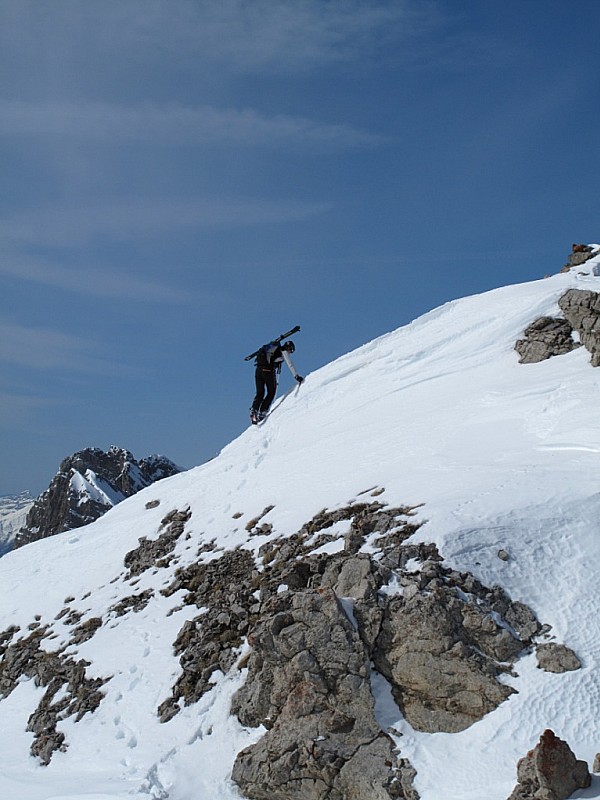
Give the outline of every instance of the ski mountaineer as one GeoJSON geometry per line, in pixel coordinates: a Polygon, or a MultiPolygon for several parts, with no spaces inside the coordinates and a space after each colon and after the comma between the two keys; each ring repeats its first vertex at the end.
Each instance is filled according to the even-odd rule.
{"type": "Polygon", "coordinates": [[[276,341],[262,347],[256,354],[256,368],[255,372],[256,394],[250,410],[250,416],[252,424],[257,424],[264,419],[276,394],[277,386],[277,378],[284,360],[296,381],[301,384],[304,378],[298,374],[290,356],[295,350],[294,342],[290,340],[282,344],[276,341]]]}

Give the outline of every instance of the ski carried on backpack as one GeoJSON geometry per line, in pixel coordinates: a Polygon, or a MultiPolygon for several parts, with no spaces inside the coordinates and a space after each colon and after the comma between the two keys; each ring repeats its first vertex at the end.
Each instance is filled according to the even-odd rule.
{"type": "MultiPolygon", "coordinates": [[[[277,338],[271,341],[269,344],[281,344],[282,340],[300,331],[301,330],[300,326],[296,326],[288,331],[282,334],[277,338]]],[[[249,361],[254,358],[258,355],[262,348],[262,347],[257,350],[244,358],[245,361],[249,361]]]]}

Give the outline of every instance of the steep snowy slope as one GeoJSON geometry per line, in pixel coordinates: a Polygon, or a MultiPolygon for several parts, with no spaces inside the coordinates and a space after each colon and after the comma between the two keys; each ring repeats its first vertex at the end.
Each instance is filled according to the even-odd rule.
{"type": "MultiPolygon", "coordinates": [[[[25,728],[46,689],[24,678],[0,705],[4,755],[0,768],[0,795],[25,800],[109,800],[136,795],[184,800],[229,800],[239,796],[230,776],[235,754],[260,738],[264,730],[246,729],[228,712],[232,695],[245,679],[244,669],[212,674],[213,689],[165,723],[158,722],[157,707],[168,698],[182,668],[172,646],[185,622],[197,616],[198,609],[182,603],[184,590],[164,595],[157,590],[171,585],[176,569],[239,547],[257,556],[259,547],[277,536],[290,536],[321,510],[341,508],[377,487],[377,497],[391,506],[420,505],[418,520],[424,523],[410,541],[435,542],[449,566],[471,572],[486,585],[501,584],[512,598],[528,604],[556,638],[576,651],[583,668],[560,676],[539,670],[533,654],[522,656],[508,682],[518,691],[483,719],[459,733],[417,733],[398,714],[375,675],[379,722],[399,730],[398,745],[417,770],[415,785],[423,800],[505,800],[516,781],[516,763],[548,726],[569,743],[577,756],[591,763],[600,746],[600,601],[596,573],[600,553],[599,428],[597,421],[600,371],[592,368],[585,348],[537,364],[521,366],[512,347],[527,325],[538,316],[558,313],[557,299],[571,286],[600,292],[600,278],[593,276],[594,260],[585,269],[452,302],[320,369],[282,399],[264,426],[249,429],[208,464],[161,482],[125,501],[84,531],[68,532],[5,556],[0,562],[0,632],[19,625],[11,641],[49,625],[57,638],[42,638],[41,648],[48,653],[66,645],[65,656],[89,661],[88,677],[108,679],[96,710],[58,722],[67,747],[43,767],[29,753],[34,735],[25,728]],[[137,573],[123,561],[141,537],[157,540],[165,514],[175,509],[185,513],[185,533],[176,540],[173,560],[137,573]],[[119,613],[120,604],[146,592],[146,601],[136,613],[119,613]],[[101,618],[103,623],[90,638],[73,638],[74,629],[101,618]],[[258,533],[250,521],[262,515],[266,527],[258,533]],[[497,558],[501,548],[510,555],[507,561],[497,558]]],[[[596,778],[578,797],[600,797],[600,784],[596,778]]]]}

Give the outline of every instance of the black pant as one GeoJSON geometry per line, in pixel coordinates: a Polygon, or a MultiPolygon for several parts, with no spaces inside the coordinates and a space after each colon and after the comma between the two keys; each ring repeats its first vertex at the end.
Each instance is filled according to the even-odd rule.
{"type": "Polygon", "coordinates": [[[267,412],[275,396],[277,388],[277,378],[274,370],[257,367],[255,373],[256,391],[256,395],[252,404],[252,409],[263,413],[267,412]]]}

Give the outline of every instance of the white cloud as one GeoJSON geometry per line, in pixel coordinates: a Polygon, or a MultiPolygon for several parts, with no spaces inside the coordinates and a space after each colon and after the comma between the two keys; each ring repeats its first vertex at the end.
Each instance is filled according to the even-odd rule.
{"type": "Polygon", "coordinates": [[[16,253],[0,253],[0,275],[89,295],[100,298],[114,298],[131,301],[169,303],[213,303],[220,298],[204,293],[199,298],[195,293],[166,284],[122,272],[117,273],[109,269],[89,266],[70,268],[45,260],[16,253]]]}
{"type": "Polygon", "coordinates": [[[0,220],[0,241],[6,246],[20,246],[28,244],[71,247],[81,245],[99,238],[121,241],[143,237],[148,238],[190,228],[228,229],[254,225],[273,224],[302,220],[328,211],[331,207],[329,203],[289,201],[266,201],[250,199],[198,199],[194,200],[130,198],[96,205],[56,206],[19,213],[0,220]]]}
{"type": "Polygon", "coordinates": [[[29,327],[7,320],[0,320],[0,362],[41,370],[63,370],[104,375],[113,375],[129,371],[124,367],[110,362],[98,353],[98,344],[88,338],[69,335],[53,329],[29,327]]]}
{"type": "Polygon", "coordinates": [[[40,409],[45,409],[56,405],[58,401],[43,397],[0,391],[0,427],[14,431],[14,427],[22,423],[28,419],[31,412],[40,409]]]}
{"type": "Polygon", "coordinates": [[[328,63],[360,58],[366,52],[371,53],[390,41],[410,37],[437,13],[435,3],[411,0],[226,0],[104,0],[98,3],[61,0],[41,4],[35,0],[3,0],[4,14],[0,34],[0,47],[10,54],[23,49],[37,51],[56,68],[67,65],[90,63],[95,64],[107,59],[126,58],[132,63],[177,58],[179,62],[220,62],[227,70],[315,70],[328,63]]]}
{"type": "Polygon", "coordinates": [[[283,115],[267,116],[249,108],[243,110],[149,103],[126,106],[95,102],[32,102],[0,100],[0,134],[20,136],[27,135],[77,138],[116,143],[131,141],[149,141],[155,144],[218,144],[244,146],[276,145],[286,146],[353,147],[373,146],[382,142],[383,137],[358,130],[350,126],[325,124],[305,118],[283,115]]]}

